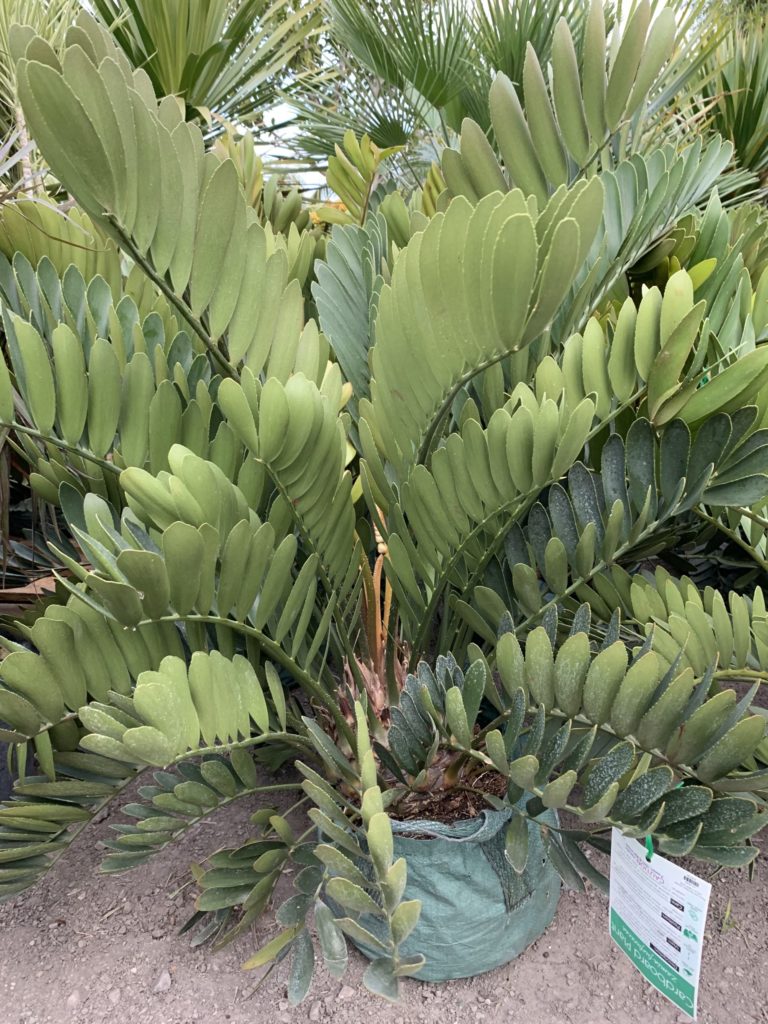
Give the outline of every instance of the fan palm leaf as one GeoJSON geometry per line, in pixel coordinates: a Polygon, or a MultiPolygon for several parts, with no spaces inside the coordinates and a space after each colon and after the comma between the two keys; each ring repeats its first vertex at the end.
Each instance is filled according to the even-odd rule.
{"type": "Polygon", "coordinates": [[[704,89],[704,103],[711,106],[712,124],[719,133],[733,142],[736,158],[740,166],[754,172],[764,186],[768,186],[768,29],[755,19],[747,28],[736,22],[713,56],[716,69],[713,79],[704,89]]]}
{"type": "Polygon", "coordinates": [[[181,97],[189,110],[209,110],[233,121],[256,121],[275,102],[279,86],[290,87],[290,69],[298,62],[302,50],[317,31],[320,20],[317,0],[293,6],[286,0],[203,0],[172,0],[162,3],[146,0],[95,0],[94,7],[134,67],[145,70],[158,94],[181,97]]]}
{"type": "Polygon", "coordinates": [[[66,32],[81,6],[80,0],[0,0],[0,116],[2,120],[2,133],[7,134],[11,126],[15,125],[18,109],[14,63],[11,56],[9,41],[9,32],[12,24],[28,26],[38,35],[43,37],[57,50],[63,45],[66,32]]]}
{"type": "MultiPolygon", "coordinates": [[[[440,149],[468,116],[489,127],[488,90],[493,76],[500,68],[519,81],[528,42],[547,60],[551,49],[553,26],[563,16],[579,39],[584,21],[582,5],[569,0],[543,5],[533,0],[513,4],[512,0],[497,0],[474,7],[450,0],[425,5],[415,0],[397,0],[382,7],[367,0],[330,0],[331,23],[327,57],[329,65],[341,65],[343,74],[315,93],[311,103],[303,103],[298,115],[302,128],[301,142],[310,154],[332,154],[336,134],[334,112],[344,116],[346,126],[355,126],[357,134],[369,134],[379,145],[398,136],[398,145],[408,136],[417,143],[425,139],[440,149]]],[[[608,24],[612,24],[612,11],[608,10],[608,24]]]]}

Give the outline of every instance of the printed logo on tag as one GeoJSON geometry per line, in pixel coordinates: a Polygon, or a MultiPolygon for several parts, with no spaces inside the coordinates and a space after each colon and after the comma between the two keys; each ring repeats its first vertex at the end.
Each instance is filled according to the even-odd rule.
{"type": "Polygon", "coordinates": [[[677,1007],[694,1019],[696,1015],[702,948],[711,884],[656,854],[648,861],[645,847],[635,840],[624,837],[617,828],[612,831],[609,916],[611,937],[645,978],[677,1007]]]}

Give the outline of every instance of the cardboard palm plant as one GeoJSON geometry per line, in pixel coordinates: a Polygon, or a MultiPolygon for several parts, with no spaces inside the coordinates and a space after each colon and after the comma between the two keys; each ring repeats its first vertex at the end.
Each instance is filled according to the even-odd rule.
{"type": "MultiPolygon", "coordinates": [[[[22,780],[0,814],[0,892],[9,896],[35,881],[100,806],[149,769],[104,862],[108,871],[138,865],[196,821],[235,798],[298,789],[313,825],[301,833],[273,809],[257,810],[249,843],[215,853],[202,873],[196,923],[219,944],[241,933],[264,911],[285,868],[300,865],[295,894],[277,911],[282,930],[249,966],[292,956],[290,998],[306,994],[314,957],[306,919],[311,908],[328,969],[344,970],[346,934],[373,957],[365,982],[384,995],[396,995],[398,977],[425,971],[417,937],[420,905],[408,878],[421,840],[402,840],[403,819],[437,818],[460,796],[470,816],[497,822],[506,893],[544,891],[550,918],[557,898],[541,860],[573,884],[598,877],[581,845],[606,849],[608,827],[654,838],[660,850],[729,865],[750,864],[765,816],[764,717],[751,709],[755,688],[768,672],[768,619],[762,593],[699,585],[722,537],[761,558],[736,525],[768,498],[768,349],[757,344],[768,320],[764,287],[755,298],[716,201],[697,214],[731,155],[727,144],[660,150],[587,175],[589,152],[610,144],[653,80],[641,39],[622,46],[610,73],[592,57],[574,80],[589,118],[578,162],[544,89],[513,130],[532,140],[528,177],[488,159],[487,143],[468,127],[459,159],[474,182],[472,194],[442,193],[431,211],[423,196],[375,195],[362,224],[335,226],[308,303],[285,238],[264,228],[242,192],[234,164],[209,153],[174,99],[159,99],[92,19],[80,17],[61,60],[35,38],[17,68],[24,113],[46,160],[85,211],[145,273],[158,307],[143,315],[131,295],[117,296],[101,281],[17,258],[1,272],[8,357],[0,366],[0,415],[33,465],[33,486],[61,506],[84,565],[60,550],[70,601],[47,609],[0,665],[0,713],[10,742],[33,745],[40,773],[22,780]],[[667,260],[666,285],[627,299],[627,273],[642,260],[667,260]],[[553,181],[545,151],[552,141],[565,162],[565,181],[553,181]],[[270,776],[286,762],[299,770],[299,782],[270,776]],[[34,425],[17,423],[13,408],[22,398],[34,425]],[[582,821],[564,830],[553,812],[564,810],[582,821]],[[663,243],[672,238],[682,259],[673,267],[663,243]],[[713,275],[710,247],[731,271],[713,275]]],[[[347,181],[361,196],[368,162],[353,152],[347,181]]]]}

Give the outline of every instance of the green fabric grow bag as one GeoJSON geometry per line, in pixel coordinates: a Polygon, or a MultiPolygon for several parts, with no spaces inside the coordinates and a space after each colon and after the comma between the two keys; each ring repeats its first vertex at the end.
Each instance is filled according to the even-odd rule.
{"type": "MultiPolygon", "coordinates": [[[[407,859],[408,875],[404,898],[423,901],[419,924],[401,948],[404,955],[424,954],[426,963],[416,978],[425,981],[440,981],[475,976],[510,962],[539,937],[554,917],[560,894],[560,878],[545,855],[539,828],[529,824],[529,856],[526,870],[518,876],[505,857],[505,832],[512,812],[487,810],[474,819],[448,825],[430,821],[392,822],[395,856],[407,859]]],[[[380,921],[373,917],[364,917],[360,922],[377,937],[383,934],[380,921]]],[[[557,824],[555,812],[546,812],[540,820],[557,824]]],[[[354,943],[369,959],[377,955],[362,944],[354,943]]]]}

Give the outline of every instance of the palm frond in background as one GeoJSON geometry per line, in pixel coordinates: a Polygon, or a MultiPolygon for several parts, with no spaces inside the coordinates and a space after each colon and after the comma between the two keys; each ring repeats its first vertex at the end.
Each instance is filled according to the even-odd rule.
{"type": "MultiPolygon", "coordinates": [[[[298,147],[307,155],[320,161],[333,153],[348,126],[358,135],[367,134],[381,147],[409,144],[409,158],[423,171],[445,146],[454,142],[467,116],[491,136],[488,97],[491,82],[499,71],[520,86],[528,47],[535,49],[545,72],[551,57],[555,26],[561,18],[567,23],[580,59],[587,6],[574,0],[543,3],[538,0],[486,0],[472,5],[446,0],[425,4],[417,0],[395,0],[383,6],[368,0],[326,0],[331,23],[321,51],[327,74],[304,89],[297,89],[291,102],[299,123],[298,147]]],[[[623,154],[642,153],[665,143],[679,144],[693,130],[704,134],[718,129],[712,104],[701,101],[705,89],[716,89],[721,57],[720,47],[728,37],[729,21],[713,11],[710,0],[672,0],[678,31],[674,52],[649,97],[620,140],[623,154]]],[[[742,195],[756,184],[751,165],[741,163],[742,175],[724,185],[723,196],[733,192],[742,195]]],[[[632,5],[606,5],[605,24],[610,39],[615,25],[626,24],[632,5]]],[[[661,0],[651,0],[651,16],[655,18],[665,5],[661,0]]],[[[610,64],[618,57],[615,46],[610,50],[610,64]]]]}
{"type": "MultiPolygon", "coordinates": [[[[563,16],[578,39],[584,16],[583,4],[570,0],[543,4],[533,0],[490,0],[489,4],[468,5],[455,0],[439,0],[425,5],[418,0],[395,0],[382,6],[371,0],[328,0],[330,27],[323,54],[326,68],[338,70],[294,102],[300,127],[299,143],[305,152],[318,158],[332,154],[345,128],[352,127],[357,135],[367,134],[381,147],[411,143],[412,157],[418,160],[421,147],[427,165],[460,129],[463,119],[468,116],[489,127],[488,91],[494,74],[502,69],[516,81],[521,74],[528,42],[547,58],[550,50],[553,26],[563,16]]],[[[612,11],[608,10],[608,23],[612,24],[612,11]]]]}
{"type": "Polygon", "coordinates": [[[28,26],[45,39],[57,50],[63,46],[65,34],[81,7],[80,0],[0,0],[0,137],[7,138],[16,132],[14,146],[18,149],[25,149],[28,140],[17,97],[14,64],[10,54],[9,35],[11,25],[16,24],[28,26]]]}
{"type": "Polygon", "coordinates": [[[768,186],[768,31],[765,14],[748,18],[734,18],[724,38],[712,56],[713,74],[704,89],[703,101],[710,109],[713,128],[734,144],[735,156],[739,166],[754,173],[764,187],[768,186]]]}
{"type": "Polygon", "coordinates": [[[93,0],[95,8],[134,67],[146,70],[158,95],[175,95],[184,101],[189,116],[209,111],[229,120],[259,124],[265,111],[275,105],[279,89],[290,90],[299,72],[313,63],[315,41],[321,22],[319,1],[263,0],[137,0],[93,0]]]}
{"type": "MultiPolygon", "coordinates": [[[[560,18],[565,18],[570,28],[577,46],[580,51],[588,5],[576,0],[560,0],[552,4],[532,2],[514,3],[509,0],[485,0],[474,7],[472,15],[472,26],[476,46],[490,69],[503,72],[516,84],[521,81],[528,43],[535,49],[543,65],[550,59],[555,27],[560,18]]],[[[609,4],[605,14],[608,28],[614,19],[609,4]]]]}

